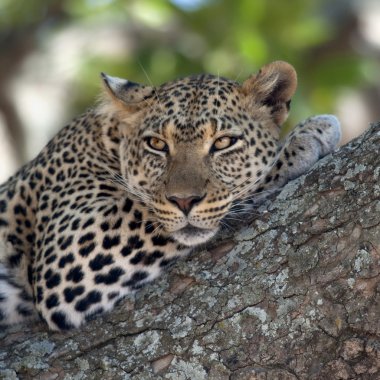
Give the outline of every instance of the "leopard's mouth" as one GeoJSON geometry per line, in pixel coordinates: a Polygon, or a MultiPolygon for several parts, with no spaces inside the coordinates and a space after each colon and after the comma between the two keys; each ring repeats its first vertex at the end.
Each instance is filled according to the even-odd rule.
{"type": "Polygon", "coordinates": [[[172,233],[173,238],[183,245],[189,246],[193,246],[201,244],[206,242],[212,238],[217,232],[218,228],[211,229],[199,228],[189,224],[184,227],[172,233]]]}

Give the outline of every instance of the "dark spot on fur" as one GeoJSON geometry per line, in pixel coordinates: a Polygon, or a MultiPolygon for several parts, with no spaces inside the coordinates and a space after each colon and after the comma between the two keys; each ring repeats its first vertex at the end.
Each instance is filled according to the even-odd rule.
{"type": "Polygon", "coordinates": [[[61,257],[58,264],[59,268],[64,268],[66,265],[67,264],[73,263],[75,259],[74,260],[74,255],[71,253],[70,253],[66,255],[62,257],[61,257]]]}
{"type": "Polygon", "coordinates": [[[65,313],[61,311],[57,311],[53,313],[51,317],[52,322],[61,330],[68,330],[74,327],[75,326],[68,322],[67,317],[65,313]]]}
{"type": "Polygon", "coordinates": [[[61,278],[60,274],[56,273],[55,272],[47,281],[46,279],[46,284],[47,288],[51,289],[57,286],[61,283],[61,278]]]}
{"type": "Polygon", "coordinates": [[[133,258],[130,259],[130,263],[134,265],[135,265],[141,262],[145,256],[146,254],[146,252],[144,251],[138,251],[133,258]]]}
{"type": "Polygon", "coordinates": [[[146,279],[149,275],[147,272],[143,271],[138,271],[134,273],[130,279],[122,284],[123,288],[124,287],[128,286],[131,287],[138,285],[136,284],[146,279]]]}
{"type": "Polygon", "coordinates": [[[78,296],[83,294],[85,290],[84,286],[77,286],[75,287],[68,287],[64,289],[64,293],[65,301],[69,303],[70,303],[78,296]]]}
{"type": "Polygon", "coordinates": [[[102,245],[104,249],[110,249],[115,246],[118,246],[120,243],[120,236],[118,235],[112,237],[107,235],[106,235],[103,240],[103,241],[102,245]]]}
{"type": "Polygon", "coordinates": [[[95,290],[91,290],[85,297],[78,301],[75,305],[75,309],[80,312],[83,312],[88,310],[92,305],[97,303],[100,302],[102,297],[100,292],[95,290]]]}
{"type": "Polygon", "coordinates": [[[168,243],[168,239],[165,238],[161,236],[158,235],[151,238],[153,245],[158,246],[164,246],[168,243]]]}
{"type": "Polygon", "coordinates": [[[133,205],[133,201],[128,198],[127,198],[125,202],[122,211],[123,209],[123,212],[129,213],[131,210],[133,205]]]}
{"type": "Polygon", "coordinates": [[[69,281],[71,281],[75,283],[79,283],[84,278],[84,274],[80,265],[77,265],[77,266],[71,269],[70,270],[66,276],[66,280],[69,281]]]}
{"type": "Polygon", "coordinates": [[[96,284],[105,283],[103,284],[110,285],[116,283],[119,279],[125,272],[123,269],[116,267],[117,268],[113,268],[106,274],[97,274],[94,279],[96,284]]]}
{"type": "Polygon", "coordinates": [[[90,260],[89,265],[90,268],[94,271],[98,271],[102,269],[103,269],[103,267],[111,264],[114,262],[113,257],[111,254],[105,255],[100,253],[96,255],[94,259],[90,260]]]}
{"type": "Polygon", "coordinates": [[[87,257],[95,248],[95,243],[91,243],[86,246],[80,248],[79,250],[79,254],[83,257],[87,257]]]}
{"type": "Polygon", "coordinates": [[[51,294],[46,300],[46,306],[48,309],[52,309],[54,307],[59,306],[59,299],[57,295],[58,294],[51,294]]]}

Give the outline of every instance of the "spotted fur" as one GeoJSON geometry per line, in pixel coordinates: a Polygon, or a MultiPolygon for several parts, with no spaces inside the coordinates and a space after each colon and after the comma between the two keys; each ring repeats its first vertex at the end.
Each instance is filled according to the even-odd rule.
{"type": "Polygon", "coordinates": [[[210,75],[200,75],[182,79],[154,88],[103,75],[106,94],[103,102],[61,130],[33,161],[29,163],[0,187],[0,324],[17,323],[40,314],[52,330],[66,330],[78,326],[95,315],[109,310],[123,297],[153,279],[176,258],[186,255],[191,248],[212,238],[231,215],[236,216],[250,202],[284,185],[287,181],[304,173],[321,157],[334,149],[339,139],[339,123],[334,116],[322,116],[311,118],[298,125],[282,145],[279,141],[279,127],[287,117],[290,100],[296,88],[295,70],[286,62],[275,62],[268,65],[241,85],[233,81],[210,75]]]}

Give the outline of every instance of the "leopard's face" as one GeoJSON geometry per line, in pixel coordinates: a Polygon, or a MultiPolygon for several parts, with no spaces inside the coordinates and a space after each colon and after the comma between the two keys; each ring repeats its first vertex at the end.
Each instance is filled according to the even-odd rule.
{"type": "MultiPolygon", "coordinates": [[[[142,199],[155,216],[158,226],[183,245],[191,246],[205,242],[215,235],[235,201],[246,197],[260,185],[260,181],[271,166],[276,154],[278,137],[278,125],[285,119],[288,109],[288,96],[282,101],[274,101],[275,95],[259,93],[264,85],[254,88],[261,78],[259,74],[241,85],[228,80],[209,75],[186,78],[156,88],[147,96],[143,87],[144,99],[134,111],[132,106],[122,117],[120,153],[122,174],[130,190],[142,199]]],[[[269,80],[274,88],[279,75],[270,72],[265,83],[269,80]]],[[[136,85],[128,83],[125,88],[130,87],[134,93],[138,93],[136,85]]],[[[289,84],[279,92],[289,89],[289,84]]],[[[278,87],[275,91],[278,98],[278,87]]]]}

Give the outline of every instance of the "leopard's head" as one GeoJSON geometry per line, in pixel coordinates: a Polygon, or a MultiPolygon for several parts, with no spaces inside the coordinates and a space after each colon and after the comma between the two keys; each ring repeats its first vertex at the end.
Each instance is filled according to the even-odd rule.
{"type": "Polygon", "coordinates": [[[104,75],[105,86],[114,106],[115,114],[120,121],[120,150],[121,172],[130,190],[144,201],[164,230],[180,243],[190,246],[203,243],[215,235],[236,199],[245,197],[256,189],[273,162],[277,149],[279,127],[287,117],[290,100],[296,89],[296,72],[290,64],[279,61],[264,66],[257,74],[250,77],[242,84],[212,75],[200,75],[177,80],[157,87],[144,86],[122,79],[104,75]]]}

